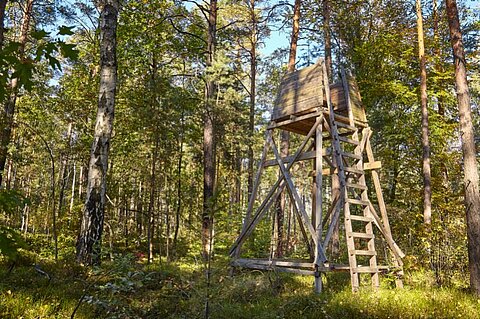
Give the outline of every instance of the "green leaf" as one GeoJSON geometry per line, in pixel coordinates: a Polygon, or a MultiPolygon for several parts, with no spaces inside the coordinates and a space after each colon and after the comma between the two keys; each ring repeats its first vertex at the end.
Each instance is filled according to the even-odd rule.
{"type": "Polygon", "coordinates": [[[31,34],[32,37],[37,40],[40,40],[48,36],[49,34],[49,33],[43,30],[36,30],[38,31],[33,31],[31,34]]]}
{"type": "Polygon", "coordinates": [[[59,30],[58,35],[72,35],[75,33],[72,30],[76,27],[72,26],[65,26],[63,25],[59,27],[59,30]]]}

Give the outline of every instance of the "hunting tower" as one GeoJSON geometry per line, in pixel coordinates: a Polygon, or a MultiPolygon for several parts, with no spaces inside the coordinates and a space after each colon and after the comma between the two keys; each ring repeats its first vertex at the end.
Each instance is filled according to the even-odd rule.
{"type": "Polygon", "coordinates": [[[315,276],[315,292],[322,292],[321,273],[333,271],[345,271],[350,273],[352,289],[356,292],[360,285],[360,274],[370,275],[373,288],[379,286],[379,273],[392,270],[398,275],[397,286],[401,283],[403,253],[392,238],[378,173],[382,163],[375,161],[370,142],[371,130],[368,125],[364,107],[354,78],[342,71],[339,83],[329,84],[324,61],[320,59],[316,64],[288,74],[282,80],[266,135],[266,139],[247,209],[248,220],[244,220],[242,230],[230,251],[233,267],[281,271],[315,276]],[[310,258],[305,260],[278,259],[273,255],[266,259],[257,258],[253,259],[241,258],[242,245],[285,189],[288,193],[291,205],[298,220],[310,258]],[[293,155],[281,157],[275,139],[279,130],[287,131],[300,135],[302,142],[293,155]],[[341,224],[345,259],[343,263],[330,263],[329,244],[336,228],[341,224]],[[276,181],[264,195],[259,188],[262,175],[267,167],[278,167],[280,172],[276,181]],[[312,201],[307,206],[294,182],[300,180],[312,180],[312,201]],[[310,160],[312,170],[305,176],[294,176],[296,164],[310,160]],[[391,252],[380,261],[375,247],[380,243],[391,252]],[[323,178],[335,180],[339,188],[334,194],[323,178]],[[367,176],[373,189],[370,193],[367,184],[367,176]],[[270,150],[274,158],[266,159],[270,150]],[[376,204],[372,203],[369,196],[376,198],[376,204]]]}

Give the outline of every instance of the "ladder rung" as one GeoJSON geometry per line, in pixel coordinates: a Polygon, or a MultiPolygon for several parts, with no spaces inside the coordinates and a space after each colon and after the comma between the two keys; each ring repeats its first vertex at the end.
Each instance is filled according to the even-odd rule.
{"type": "Polygon", "coordinates": [[[344,156],[352,158],[359,160],[363,159],[362,158],[362,156],[360,155],[355,154],[347,152],[342,152],[341,155],[344,156]]]}
{"type": "Polygon", "coordinates": [[[348,124],[338,121],[335,121],[336,125],[339,127],[345,128],[352,131],[357,131],[357,128],[348,124]]]}
{"type": "Polygon", "coordinates": [[[363,200],[355,199],[346,198],[348,199],[346,201],[351,204],[355,204],[365,206],[369,206],[370,204],[371,203],[367,200],[363,200]]]}
{"type": "Polygon", "coordinates": [[[375,273],[379,272],[379,271],[378,267],[358,266],[360,267],[353,268],[352,271],[354,273],[375,273]]]}
{"type": "Polygon", "coordinates": [[[373,218],[364,216],[355,215],[351,215],[348,217],[352,220],[367,222],[373,222],[373,218]]]}
{"type": "Polygon", "coordinates": [[[352,183],[346,183],[346,187],[359,189],[366,190],[367,188],[367,186],[365,185],[356,184],[352,183]]]}
{"type": "Polygon", "coordinates": [[[339,140],[343,142],[355,145],[359,145],[359,141],[354,141],[356,140],[351,139],[341,136],[339,136],[339,140]]]}
{"type": "Polygon", "coordinates": [[[351,254],[355,255],[368,256],[376,256],[376,251],[364,250],[351,250],[350,253],[351,254]]]}
{"type": "Polygon", "coordinates": [[[364,174],[364,171],[363,170],[351,167],[344,167],[344,169],[345,171],[361,175],[362,174],[364,174]]]}
{"type": "Polygon", "coordinates": [[[370,234],[357,232],[350,232],[346,235],[356,238],[368,239],[372,239],[374,238],[374,234],[370,234]]]}

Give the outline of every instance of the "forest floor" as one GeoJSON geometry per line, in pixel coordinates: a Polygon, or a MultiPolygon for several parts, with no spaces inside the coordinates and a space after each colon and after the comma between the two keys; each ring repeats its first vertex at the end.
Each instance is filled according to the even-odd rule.
{"type": "Polygon", "coordinates": [[[186,257],[175,262],[158,261],[149,264],[131,254],[122,254],[94,269],[87,269],[71,263],[55,262],[44,259],[36,264],[52,278],[38,272],[33,265],[24,262],[22,266],[16,266],[9,272],[8,263],[0,264],[0,318],[204,318],[207,310],[210,318],[480,318],[480,299],[473,297],[463,288],[440,288],[433,285],[428,274],[418,271],[406,273],[404,289],[394,289],[393,278],[382,276],[382,287],[377,292],[366,288],[355,294],[351,292],[348,274],[332,274],[324,278],[324,293],[315,296],[312,287],[312,278],[278,273],[254,271],[242,271],[233,277],[229,276],[228,260],[218,255],[212,265],[209,285],[206,280],[205,265],[197,260],[186,257]]]}

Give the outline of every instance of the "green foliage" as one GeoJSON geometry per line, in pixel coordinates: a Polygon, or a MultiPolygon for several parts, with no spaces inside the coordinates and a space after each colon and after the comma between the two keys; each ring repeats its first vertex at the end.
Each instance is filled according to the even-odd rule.
{"type": "Polygon", "coordinates": [[[0,257],[6,258],[9,261],[15,261],[18,257],[19,253],[19,249],[26,249],[27,245],[21,235],[16,231],[8,227],[0,226],[0,257]]]}

